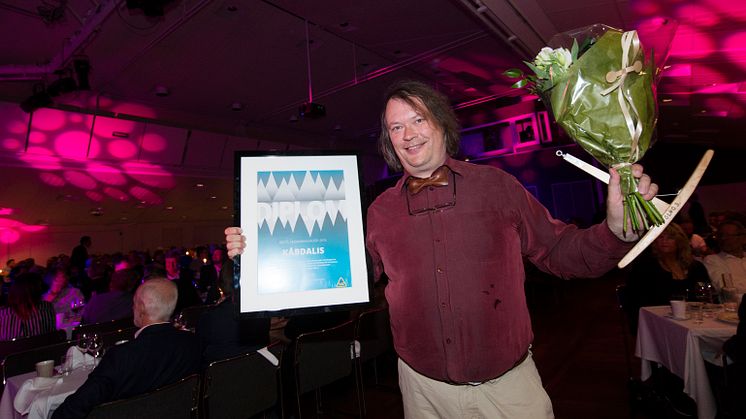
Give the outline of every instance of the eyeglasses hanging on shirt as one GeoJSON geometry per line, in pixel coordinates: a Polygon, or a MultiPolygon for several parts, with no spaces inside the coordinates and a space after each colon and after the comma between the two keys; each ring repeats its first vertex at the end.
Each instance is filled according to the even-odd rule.
{"type": "Polygon", "coordinates": [[[448,166],[441,166],[428,178],[419,178],[411,177],[407,180],[406,189],[406,196],[409,215],[420,215],[447,208],[454,207],[456,203],[456,177],[448,166]],[[423,193],[423,190],[429,190],[429,193],[423,193]]]}

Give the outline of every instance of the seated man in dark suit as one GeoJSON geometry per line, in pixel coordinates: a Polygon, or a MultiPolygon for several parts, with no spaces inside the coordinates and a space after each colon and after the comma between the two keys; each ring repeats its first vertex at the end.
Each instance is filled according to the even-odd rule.
{"type": "Polygon", "coordinates": [[[54,411],[53,419],[76,418],[84,418],[96,405],[110,401],[131,397],[151,391],[199,371],[200,361],[199,343],[195,334],[175,329],[169,322],[177,301],[177,289],[175,284],[163,278],[156,278],[146,282],[139,287],[134,298],[134,324],[140,328],[132,341],[108,349],[100,363],[90,374],[86,381],[75,393],[71,395],[54,411]]]}
{"type": "Polygon", "coordinates": [[[269,343],[270,318],[251,318],[238,316],[233,290],[233,272],[232,265],[228,268],[223,268],[220,277],[220,286],[216,287],[218,296],[216,305],[200,317],[196,330],[201,345],[204,367],[208,366],[211,362],[228,358],[260,349],[269,343]]]}
{"type": "Polygon", "coordinates": [[[81,324],[91,324],[127,318],[133,316],[133,300],[131,291],[136,284],[138,279],[134,270],[128,269],[113,272],[108,292],[94,294],[86,305],[83,310],[81,324]]]}

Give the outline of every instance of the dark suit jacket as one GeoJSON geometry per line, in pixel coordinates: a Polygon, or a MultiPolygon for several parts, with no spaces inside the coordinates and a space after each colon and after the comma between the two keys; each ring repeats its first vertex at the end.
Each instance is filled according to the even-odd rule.
{"type": "Polygon", "coordinates": [[[127,398],[151,391],[199,371],[200,361],[199,343],[197,337],[189,332],[177,330],[169,323],[147,326],[134,340],[108,349],[98,366],[92,371],[84,384],[73,394],[68,397],[54,412],[53,419],[78,418],[85,418],[96,405],[110,401],[127,398]]]}
{"type": "Polygon", "coordinates": [[[214,361],[228,358],[259,349],[267,345],[269,341],[270,318],[254,318],[238,317],[235,306],[231,301],[227,300],[203,314],[200,318],[195,332],[199,338],[203,357],[203,367],[214,361]]]}
{"type": "Polygon", "coordinates": [[[121,319],[133,316],[133,295],[127,292],[114,290],[104,293],[93,295],[83,310],[81,324],[88,324],[99,323],[108,321],[121,319]]]}

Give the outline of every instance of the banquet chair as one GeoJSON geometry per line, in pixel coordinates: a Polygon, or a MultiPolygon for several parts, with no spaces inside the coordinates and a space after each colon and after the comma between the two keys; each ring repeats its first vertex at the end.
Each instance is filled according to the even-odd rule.
{"type": "Polygon", "coordinates": [[[138,328],[134,326],[130,327],[124,328],[113,331],[102,333],[100,334],[104,348],[108,348],[124,341],[128,341],[134,339],[134,334],[137,332],[138,328]]]}
{"type": "MultiPolygon", "coordinates": [[[[280,366],[275,366],[259,353],[251,352],[232,358],[213,362],[205,369],[202,393],[202,417],[206,419],[221,419],[246,418],[266,412],[274,406],[278,406],[282,418],[282,389],[280,377],[280,366]]],[[[267,347],[278,359],[282,359],[282,349],[280,344],[274,344],[267,347]]]]}
{"type": "Polygon", "coordinates": [[[35,371],[35,363],[45,360],[54,360],[57,364],[61,358],[73,344],[69,341],[63,342],[44,346],[33,349],[27,351],[10,354],[2,361],[2,369],[3,387],[7,378],[26,373],[35,371]]]}
{"type": "Polygon", "coordinates": [[[138,396],[105,403],[96,406],[86,418],[91,419],[122,419],[145,418],[174,419],[198,418],[200,375],[193,374],[177,382],[138,396]]]}
{"type": "Polygon", "coordinates": [[[362,405],[356,369],[354,365],[354,321],[349,320],[335,327],[317,331],[300,334],[294,343],[295,347],[293,358],[293,366],[295,382],[295,388],[299,419],[301,418],[302,412],[300,396],[311,391],[315,392],[316,411],[317,415],[322,413],[321,402],[321,388],[339,380],[353,375],[354,385],[357,402],[358,416],[363,417],[362,405]]]}
{"type": "Polygon", "coordinates": [[[393,348],[388,309],[384,307],[371,309],[363,312],[358,317],[355,329],[355,342],[359,347],[359,351],[356,350],[356,357],[357,377],[359,378],[362,407],[363,412],[366,412],[365,393],[363,367],[366,363],[372,363],[374,384],[378,385],[379,381],[378,372],[377,358],[387,352],[391,352],[393,348]]]}
{"type": "Polygon", "coordinates": [[[72,332],[72,340],[75,341],[79,335],[84,333],[89,334],[102,334],[134,327],[133,317],[126,318],[91,324],[80,325],[74,328],[72,332]]]}
{"type": "Polygon", "coordinates": [[[66,334],[65,330],[55,330],[55,331],[38,335],[22,338],[18,338],[7,341],[0,341],[0,359],[4,359],[8,355],[12,353],[21,352],[39,347],[53,344],[63,342],[66,340],[66,334]]]}

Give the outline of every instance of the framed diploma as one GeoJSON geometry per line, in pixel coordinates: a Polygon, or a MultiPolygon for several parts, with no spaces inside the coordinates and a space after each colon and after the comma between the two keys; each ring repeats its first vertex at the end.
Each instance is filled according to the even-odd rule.
{"type": "Polygon", "coordinates": [[[369,302],[369,283],[365,255],[359,167],[358,157],[354,154],[322,154],[236,152],[235,163],[237,193],[236,200],[236,221],[246,238],[246,246],[236,270],[240,313],[252,313],[256,315],[290,315],[347,308],[351,305],[369,302]]]}

